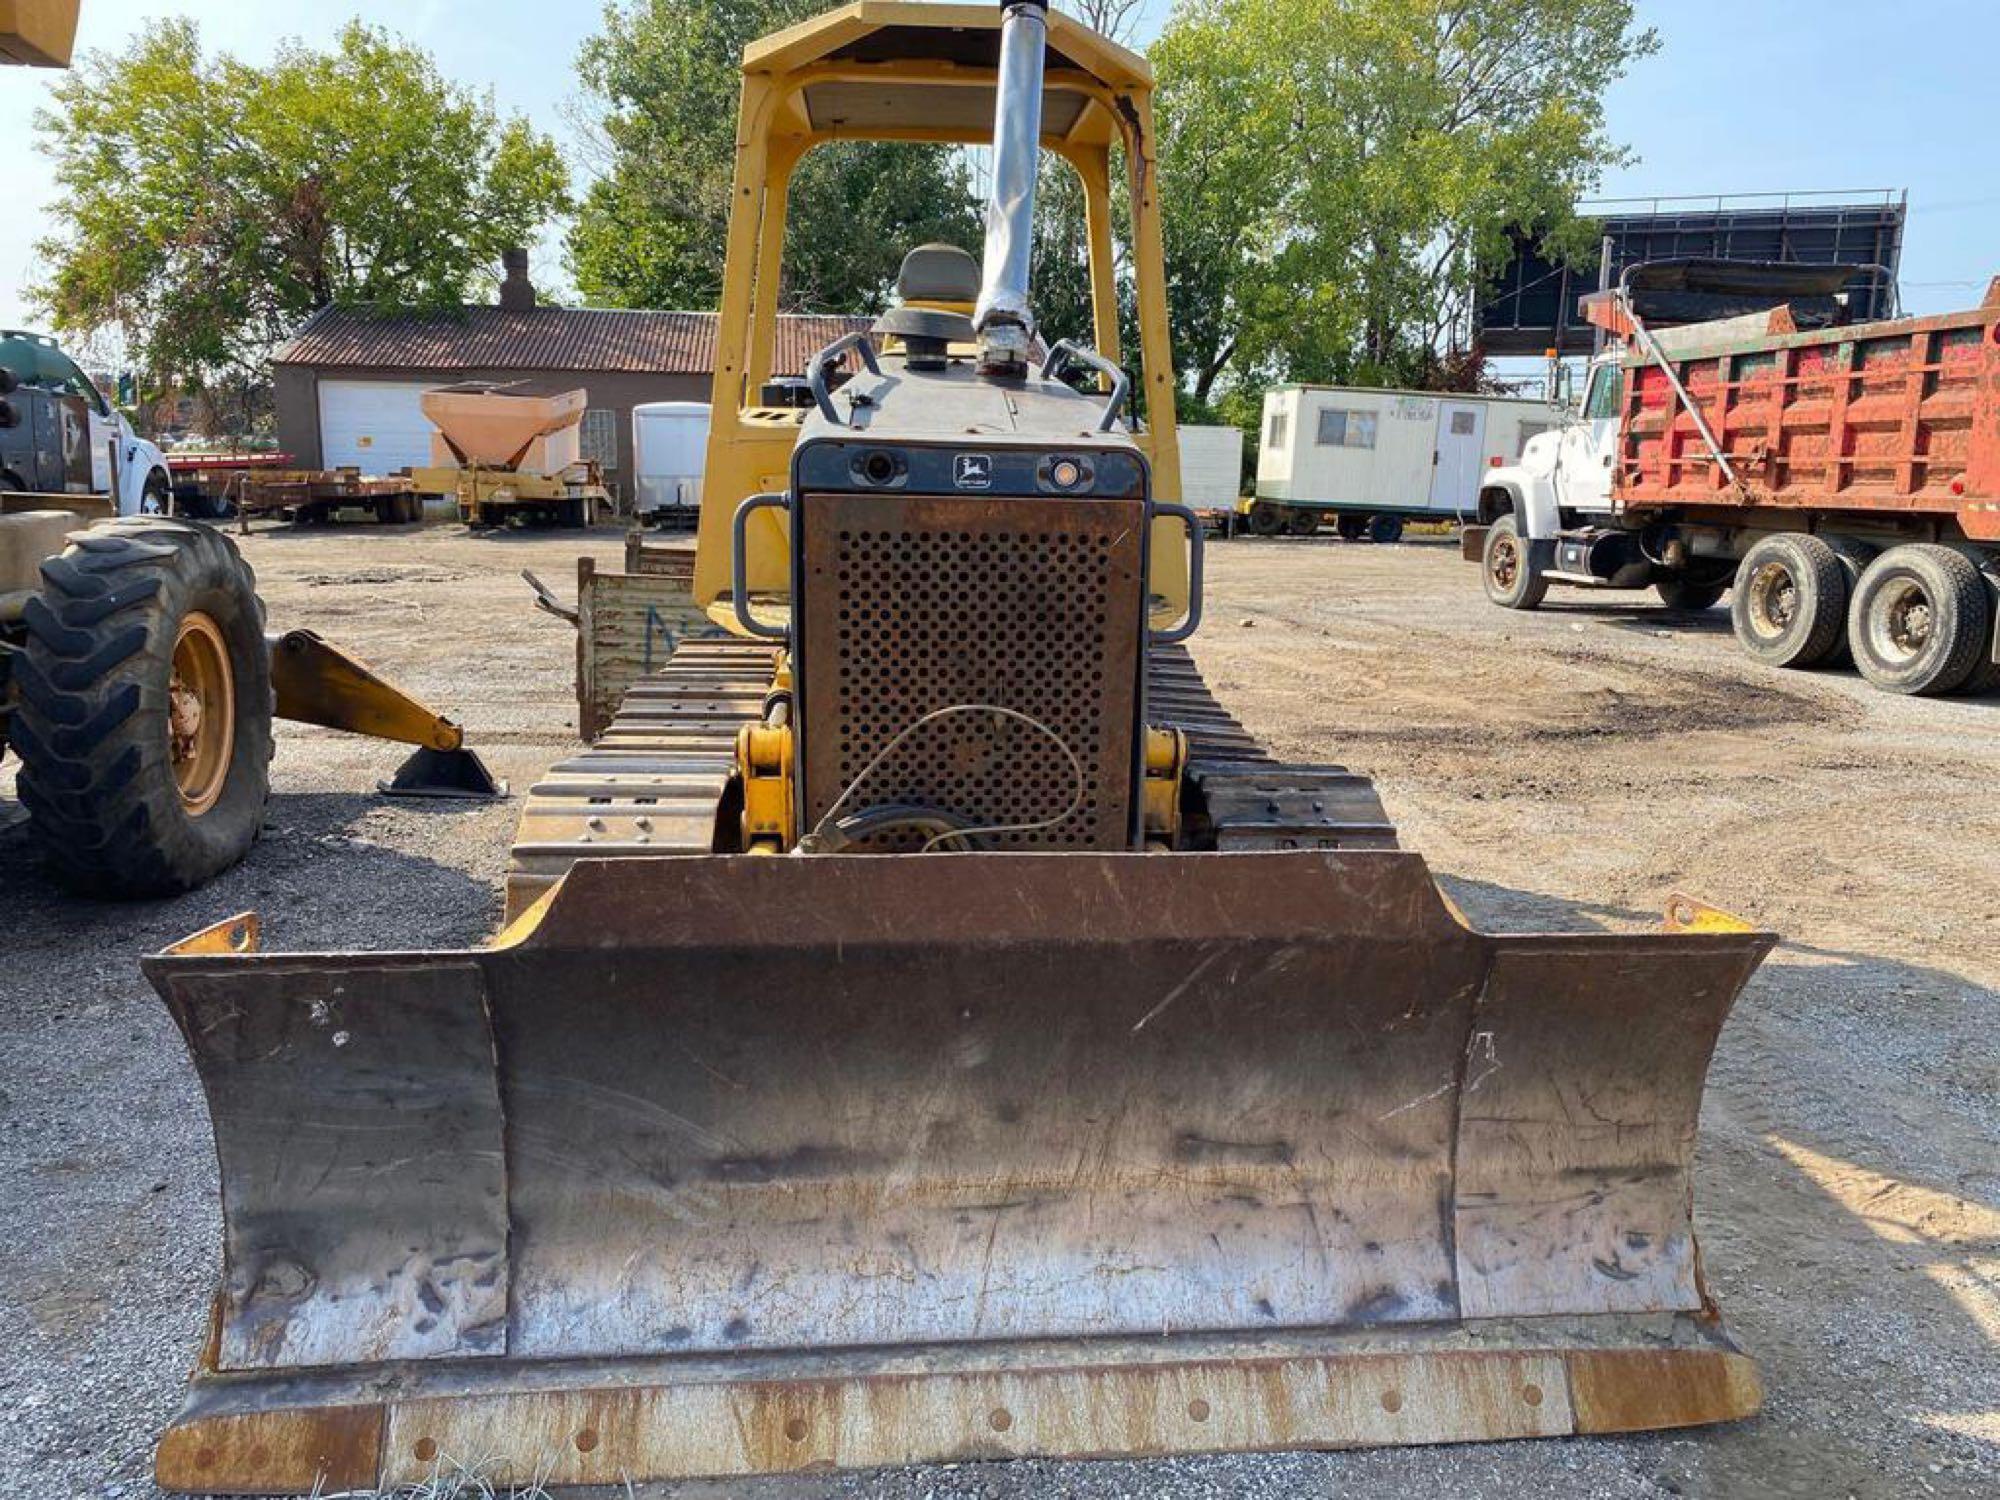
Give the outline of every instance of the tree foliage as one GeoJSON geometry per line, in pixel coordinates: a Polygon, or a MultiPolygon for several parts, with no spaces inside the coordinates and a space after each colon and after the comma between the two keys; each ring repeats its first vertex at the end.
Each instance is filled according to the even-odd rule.
{"type": "Polygon", "coordinates": [[[427,55],[356,22],[326,52],[288,44],[267,67],[204,52],[195,22],[174,20],[148,25],[122,55],[96,54],[55,86],[55,106],[36,117],[40,146],[56,163],[55,230],[37,246],[47,271],[37,293],[61,331],[81,335],[117,328],[134,360],[158,377],[197,391],[239,385],[310,313],[334,303],[390,310],[455,308],[494,273],[503,248],[529,244],[543,222],[566,206],[566,174],[554,145],[518,118],[500,120],[491,102],[445,81],[427,55]]]}
{"type": "Polygon", "coordinates": [[[1510,227],[1544,225],[1560,239],[1575,206],[1624,155],[1604,131],[1603,93],[1633,61],[1656,48],[1654,34],[1635,28],[1633,0],[1182,0],[1152,55],[1161,76],[1162,166],[1178,360],[1203,400],[1218,384],[1284,379],[1434,385],[1463,381],[1478,366],[1462,345],[1474,299],[1507,258],[1510,227]]]}
{"type": "MultiPolygon", "coordinates": [[[[742,52],[752,40],[830,8],[826,0],[636,0],[607,8],[603,32],[584,45],[580,73],[600,113],[595,123],[606,156],[604,172],[586,194],[569,242],[572,274],[586,299],[615,305],[704,308],[716,305],[723,278],[742,52]]],[[[974,249],[983,231],[962,155],[939,147],[833,142],[809,154],[793,176],[781,301],[793,310],[873,313],[884,306],[904,253],[921,243],[941,239],[974,249]]]]}

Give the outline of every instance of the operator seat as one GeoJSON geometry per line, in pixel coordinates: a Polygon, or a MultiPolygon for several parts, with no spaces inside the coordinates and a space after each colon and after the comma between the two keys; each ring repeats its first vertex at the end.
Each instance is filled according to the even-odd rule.
{"type": "Polygon", "coordinates": [[[942,369],[947,365],[955,346],[974,346],[977,337],[971,317],[980,290],[981,265],[965,249],[936,242],[915,249],[906,256],[896,282],[901,304],[878,318],[873,330],[886,341],[900,344],[910,369],[942,369]]]}

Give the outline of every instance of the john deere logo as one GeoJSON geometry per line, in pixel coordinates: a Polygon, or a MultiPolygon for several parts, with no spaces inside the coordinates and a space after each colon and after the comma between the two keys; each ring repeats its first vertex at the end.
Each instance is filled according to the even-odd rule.
{"type": "Polygon", "coordinates": [[[980,454],[963,454],[955,456],[954,481],[956,487],[962,490],[990,490],[993,482],[993,465],[991,456],[980,454]]]}

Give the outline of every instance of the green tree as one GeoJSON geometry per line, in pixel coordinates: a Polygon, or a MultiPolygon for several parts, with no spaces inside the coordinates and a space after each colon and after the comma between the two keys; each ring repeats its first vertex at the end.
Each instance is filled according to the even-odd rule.
{"type": "MultiPolygon", "coordinates": [[[[587,191],[569,239],[572,275],[586,299],[611,305],[706,308],[718,301],[723,278],[742,52],[751,41],[830,8],[826,0],[635,0],[606,7],[603,33],[587,42],[580,57],[580,74],[595,103],[605,170],[587,191]]],[[[934,147],[833,142],[803,160],[792,180],[782,303],[792,310],[868,313],[885,306],[903,255],[918,244],[939,239],[975,249],[983,231],[962,153],[934,147]]]]}
{"type": "Polygon", "coordinates": [[[1478,372],[1465,346],[1475,299],[1506,259],[1510,226],[1540,225],[1564,243],[1578,201],[1625,155],[1604,132],[1603,94],[1633,61],[1657,48],[1655,34],[1635,27],[1633,0],[1181,0],[1153,55],[1162,79],[1162,173],[1179,358],[1205,400],[1218,382],[1254,385],[1277,378],[1429,385],[1461,382],[1478,372]]]}
{"type": "Polygon", "coordinates": [[[55,106],[36,116],[39,145],[56,162],[55,229],[37,247],[47,269],[37,292],[60,331],[83,336],[115,328],[135,360],[158,381],[210,395],[251,385],[272,349],[312,313],[333,303],[386,310],[455,308],[492,276],[503,248],[530,243],[542,224],[566,207],[566,175],[555,146],[518,118],[500,120],[491,101],[445,82],[427,55],[357,23],[344,29],[329,52],[288,44],[267,67],[205,52],[193,21],[149,24],[122,55],[95,54],[55,87],[55,106]]]}

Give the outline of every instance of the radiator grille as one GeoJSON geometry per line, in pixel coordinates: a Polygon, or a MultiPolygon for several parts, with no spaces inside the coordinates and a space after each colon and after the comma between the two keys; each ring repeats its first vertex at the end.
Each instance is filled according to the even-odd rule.
{"type": "MultiPolygon", "coordinates": [[[[869,764],[904,730],[935,710],[976,703],[1014,709],[1052,730],[1080,763],[1086,785],[1081,807],[1054,827],[994,836],[986,844],[1002,848],[1119,849],[1129,846],[1142,590],[1143,507],[1130,501],[970,500],[816,495],[805,506],[804,593],[800,655],[805,698],[806,828],[812,828],[866,770],[842,815],[894,803],[939,808],[981,827],[1038,823],[1060,816],[1076,794],[1076,775],[1068,759],[1037,729],[991,713],[955,714],[919,729],[870,772],[869,764]]],[[[922,837],[905,832],[874,841],[878,847],[913,848],[922,837]]]]}

